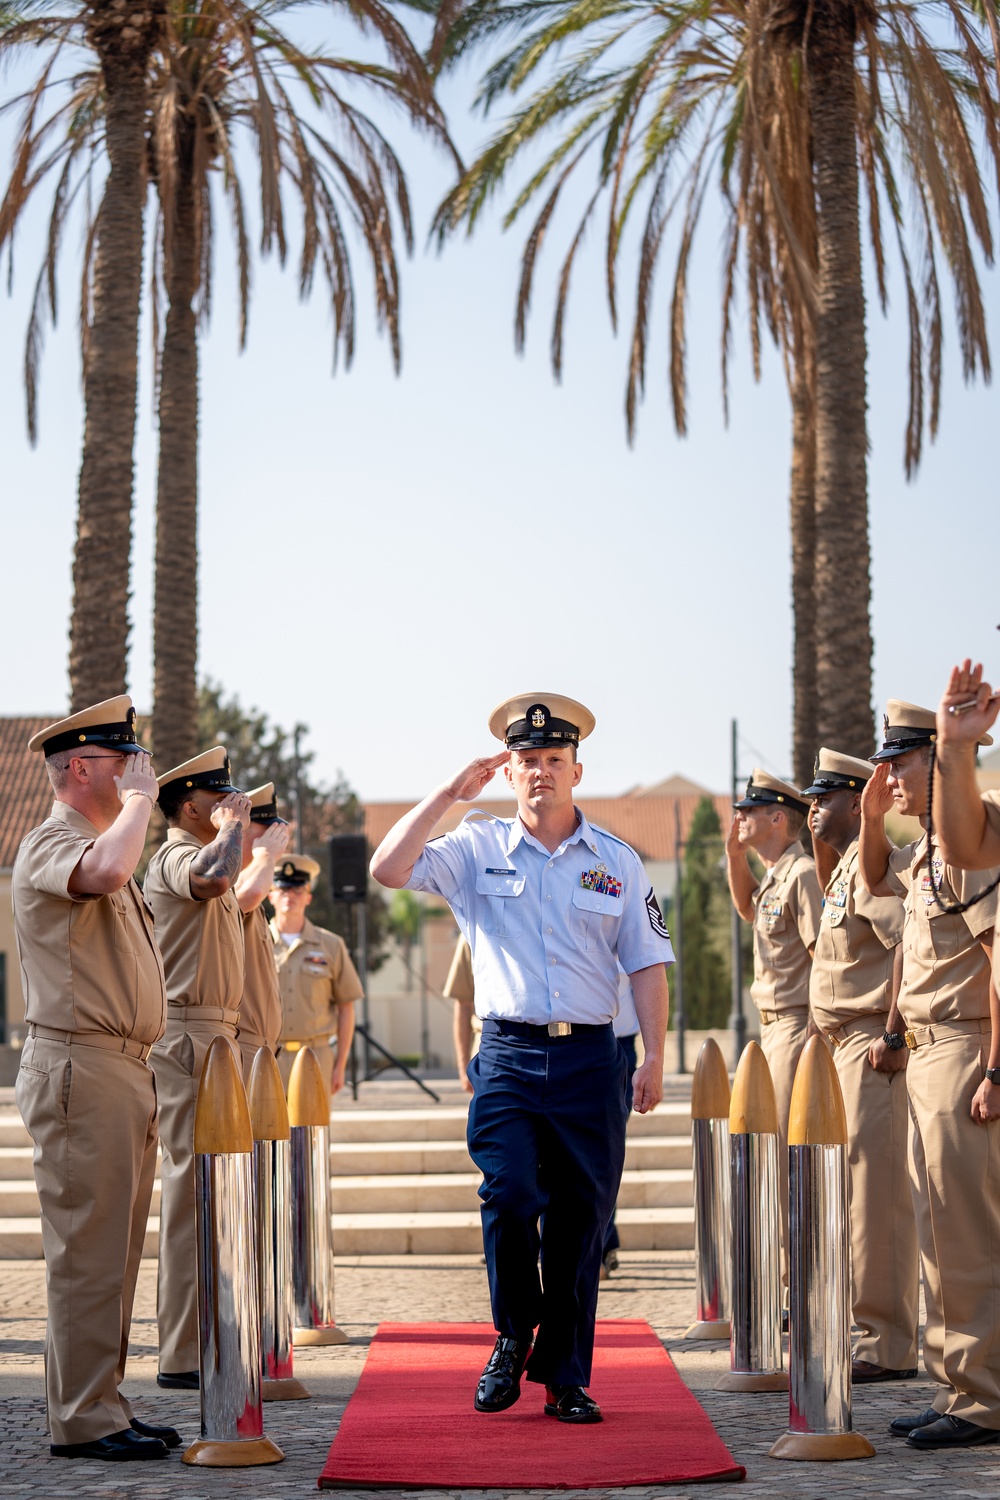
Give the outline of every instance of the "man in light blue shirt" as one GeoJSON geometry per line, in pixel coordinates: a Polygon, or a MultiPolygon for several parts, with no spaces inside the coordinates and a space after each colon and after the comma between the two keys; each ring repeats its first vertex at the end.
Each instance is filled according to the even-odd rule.
{"type": "Polygon", "coordinates": [[[588,1395],[602,1245],[624,1167],[628,1077],[612,1026],[619,1009],[619,966],[630,977],[646,1055],[632,1079],[635,1109],[645,1113],[660,1101],[668,1001],[665,965],[673,961],[669,938],[642,863],[628,844],[589,824],[572,802],[582,774],[576,747],[594,728],[594,717],[582,704],[558,695],[535,693],[510,698],[490,715],[490,730],[506,746],[501,754],[475,760],[396,823],[372,858],[372,875],[385,886],[431,892],[447,899],[472,952],[476,1010],[483,1021],[481,1048],[468,1067],[473,1090],[468,1127],[469,1151],[484,1175],[481,1195],[484,1241],[497,1343],[476,1390],[476,1410],[497,1413],[519,1398],[521,1373],[546,1387],[545,1413],[576,1424],[602,1420],[599,1405],[588,1395]],[[433,828],[455,803],[475,800],[501,766],[517,801],[518,816],[507,821],[473,810],[454,832],[432,840],[433,828]]]}

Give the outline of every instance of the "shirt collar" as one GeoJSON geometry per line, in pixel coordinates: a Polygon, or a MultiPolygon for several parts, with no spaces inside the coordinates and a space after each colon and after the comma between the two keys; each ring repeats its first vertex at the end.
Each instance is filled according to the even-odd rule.
{"type": "Polygon", "coordinates": [[[50,817],[65,823],[77,831],[82,833],[99,837],[99,830],[83,814],[66,802],[58,800],[53,803],[50,817]]]}
{"type": "Polygon", "coordinates": [[[169,826],[167,834],[167,842],[184,843],[200,848],[204,846],[201,840],[195,834],[177,826],[169,826]]]}
{"type": "Polygon", "coordinates": [[[509,858],[522,839],[549,858],[553,857],[578,841],[583,841],[595,854],[599,853],[594,833],[582,812],[576,807],[577,824],[575,829],[553,854],[526,829],[519,816],[515,816],[511,823],[507,845],[507,853],[509,858]]]}

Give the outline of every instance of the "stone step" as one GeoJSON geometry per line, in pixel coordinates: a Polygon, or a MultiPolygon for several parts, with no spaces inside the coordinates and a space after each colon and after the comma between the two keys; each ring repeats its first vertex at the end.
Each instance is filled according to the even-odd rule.
{"type": "MultiPolygon", "coordinates": [[[[356,1108],[341,1108],[335,1105],[331,1117],[331,1137],[336,1144],[367,1142],[424,1141],[453,1141],[465,1139],[467,1108],[460,1106],[429,1106],[425,1108],[381,1110],[356,1108]]],[[[643,1115],[631,1114],[627,1133],[632,1137],[690,1135],[690,1107],[688,1101],[666,1100],[654,1111],[643,1115]]]]}
{"type": "MultiPolygon", "coordinates": [[[[331,1142],[331,1172],[335,1177],[407,1172],[460,1172],[470,1170],[470,1160],[464,1141],[408,1141],[400,1140],[343,1142],[335,1138],[331,1142]]],[[[631,1135],[627,1138],[626,1167],[637,1169],[685,1168],[691,1166],[691,1134],[680,1135],[631,1135]]],[[[0,1151],[0,1177],[4,1176],[3,1157],[0,1151]]]]}

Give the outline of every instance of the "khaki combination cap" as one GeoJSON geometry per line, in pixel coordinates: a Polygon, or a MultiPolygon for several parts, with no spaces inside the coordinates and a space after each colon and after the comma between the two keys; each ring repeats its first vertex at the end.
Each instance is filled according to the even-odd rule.
{"type": "Polygon", "coordinates": [[[42,752],[47,757],[88,744],[107,747],[123,753],[134,753],[144,748],[138,743],[135,729],[136,713],[129,695],[119,695],[82,710],[42,729],[29,740],[29,752],[42,752]]]}
{"type": "Polygon", "coordinates": [[[804,789],[802,795],[806,797],[815,797],[831,791],[846,789],[860,791],[874,772],[874,767],[870,761],[866,761],[826,748],[820,748],[814,764],[813,783],[804,789]]]}
{"type": "MultiPolygon", "coordinates": [[[[889,699],[883,720],[884,742],[880,750],[871,757],[873,763],[896,758],[914,749],[934,744],[936,739],[936,711],[901,700],[889,699]]],[[[977,742],[981,747],[993,744],[992,736],[984,735],[977,742]]]]}
{"type": "Polygon", "coordinates": [[[493,710],[488,721],[490,732],[513,750],[577,744],[591,733],[595,726],[595,717],[585,706],[573,699],[560,695],[535,692],[519,694],[504,701],[493,710]]]}
{"type": "Polygon", "coordinates": [[[283,823],[287,821],[278,812],[273,782],[269,782],[246,792],[251,804],[250,815],[251,821],[260,824],[283,823]]]}
{"type": "Polygon", "coordinates": [[[734,809],[747,810],[757,806],[779,804],[807,814],[809,807],[802,792],[791,784],[782,780],[759,768],[754,768],[748,781],[744,798],[734,803],[734,809]]]}
{"type": "Polygon", "coordinates": [[[226,793],[239,790],[232,782],[230,758],[224,746],[218,745],[168,771],[156,780],[161,793],[169,786],[179,782],[187,789],[204,789],[226,793]]]}
{"type": "Polygon", "coordinates": [[[321,872],[320,864],[311,857],[301,854],[285,856],[274,865],[273,885],[278,888],[293,888],[307,885],[312,889],[321,872]]]}

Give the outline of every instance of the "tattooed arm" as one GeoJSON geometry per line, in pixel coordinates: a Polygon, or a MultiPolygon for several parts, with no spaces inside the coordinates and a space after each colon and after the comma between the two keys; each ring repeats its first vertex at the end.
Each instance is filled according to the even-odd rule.
{"type": "Polygon", "coordinates": [[[221,799],[211,811],[211,821],[218,830],[216,838],[202,849],[191,863],[189,875],[191,894],[195,900],[209,900],[222,896],[233,886],[242,867],[243,849],[243,831],[249,824],[250,801],[243,793],[234,792],[221,799]]]}

